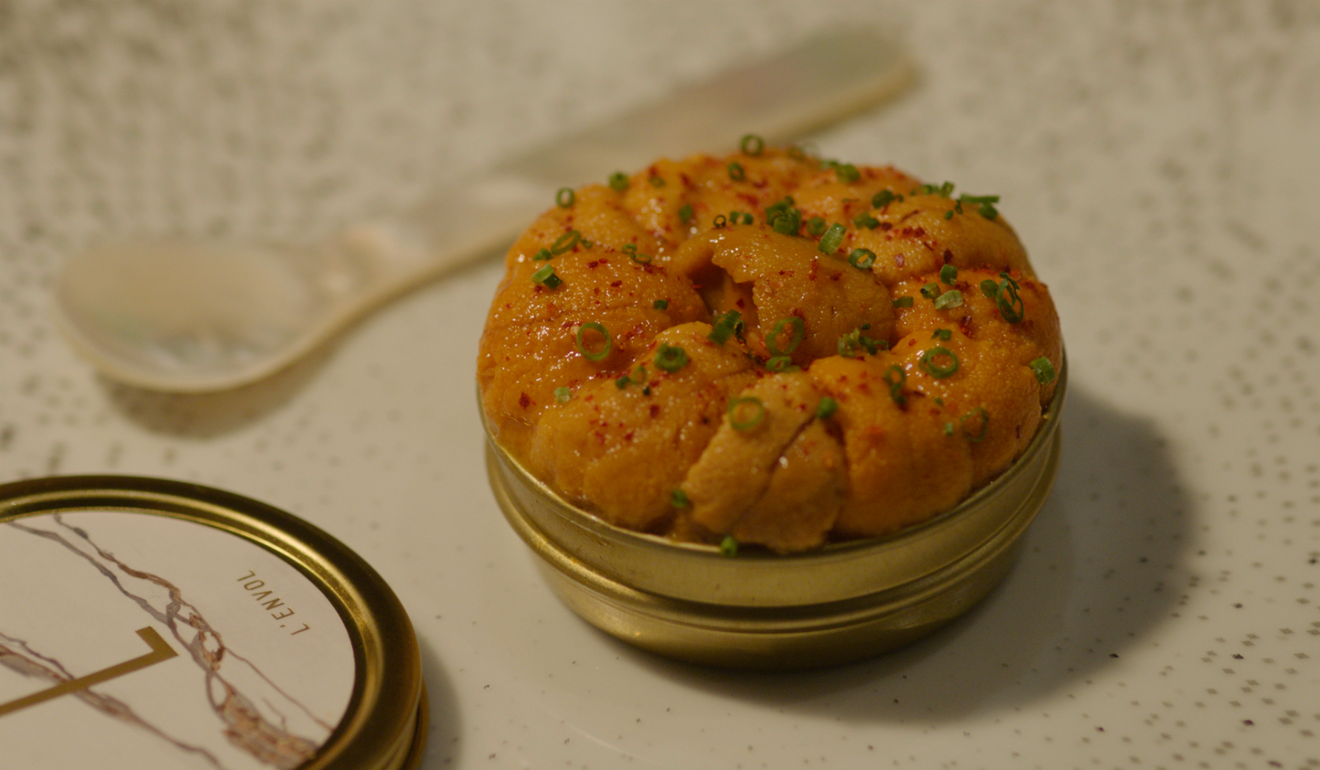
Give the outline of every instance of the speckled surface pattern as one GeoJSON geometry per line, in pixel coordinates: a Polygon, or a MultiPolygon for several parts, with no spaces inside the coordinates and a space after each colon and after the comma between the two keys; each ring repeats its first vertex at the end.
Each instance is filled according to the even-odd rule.
{"type": "Polygon", "coordinates": [[[0,4],[0,481],[68,473],[133,473],[203,482],[273,503],[328,529],[372,563],[399,593],[418,630],[433,707],[425,768],[1273,768],[1320,768],[1320,237],[1320,5],[1313,2],[1059,3],[753,3],[331,2],[177,3],[16,2],[0,4]],[[493,259],[409,294],[284,375],[237,391],[201,396],[155,395],[96,376],[64,343],[49,320],[50,285],[66,254],[111,235],[177,233],[310,240],[365,215],[411,203],[431,186],[819,27],[856,21],[885,26],[900,38],[921,75],[903,97],[811,138],[823,154],[860,163],[893,163],[929,180],[998,195],[1061,309],[1071,373],[1059,479],[1012,575],[985,603],[936,636],[877,660],[828,671],[784,675],[717,673],[652,658],[594,632],[550,596],[487,489],[473,383],[477,339],[500,269],[493,259]]]}

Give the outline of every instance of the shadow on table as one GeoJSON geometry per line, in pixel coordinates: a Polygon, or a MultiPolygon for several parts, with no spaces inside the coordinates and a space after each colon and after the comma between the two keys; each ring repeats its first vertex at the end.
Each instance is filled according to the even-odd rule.
{"type": "Polygon", "coordinates": [[[1023,554],[1006,581],[967,615],[927,639],[874,660],[826,670],[775,674],[731,672],[682,665],[619,645],[639,665],[697,688],[735,699],[855,721],[943,721],[974,713],[1026,708],[1057,693],[1081,687],[1131,648],[1142,644],[1175,615],[1188,581],[1184,558],[1192,540],[1193,512],[1161,437],[1150,423],[1104,406],[1074,385],[1064,412],[1062,457],[1054,491],[1024,540],[1023,554]]]}
{"type": "Polygon", "coordinates": [[[105,377],[99,377],[111,404],[129,419],[151,432],[169,436],[197,439],[214,438],[239,429],[271,413],[295,397],[335,354],[336,341],[322,346],[286,369],[258,382],[229,390],[206,393],[171,393],[148,390],[120,383],[105,377]]]}
{"type": "Polygon", "coordinates": [[[462,729],[457,695],[440,659],[424,638],[418,638],[419,647],[429,706],[429,728],[425,752],[426,761],[421,764],[427,767],[454,764],[461,744],[462,729]]]}

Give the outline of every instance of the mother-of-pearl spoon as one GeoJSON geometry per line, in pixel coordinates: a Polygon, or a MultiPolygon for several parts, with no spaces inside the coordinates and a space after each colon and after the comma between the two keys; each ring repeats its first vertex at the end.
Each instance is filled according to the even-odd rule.
{"type": "Polygon", "coordinates": [[[237,244],[203,240],[112,243],[74,256],[64,266],[55,285],[56,322],[76,349],[109,378],[147,389],[176,392],[218,391],[250,383],[277,372],[380,304],[469,260],[507,245],[539,212],[554,204],[556,189],[639,167],[653,158],[733,145],[742,134],[753,131],[769,142],[783,142],[872,105],[896,93],[909,81],[910,69],[893,44],[866,31],[843,31],[811,39],[771,58],[717,74],[714,79],[680,88],[662,100],[505,162],[471,180],[440,189],[421,204],[394,217],[360,224],[310,247],[237,244]]]}

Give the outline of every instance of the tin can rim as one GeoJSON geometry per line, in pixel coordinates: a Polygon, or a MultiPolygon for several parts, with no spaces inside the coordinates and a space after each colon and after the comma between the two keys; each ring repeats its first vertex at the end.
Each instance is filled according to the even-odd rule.
{"type": "Polygon", "coordinates": [[[402,603],[378,573],[354,551],[322,529],[279,508],[242,495],[195,483],[136,475],[96,474],[41,477],[0,484],[0,522],[68,510],[133,512],[191,521],[242,538],[284,559],[318,587],[340,616],[351,643],[356,670],[353,689],[343,716],[325,743],[299,770],[398,770],[415,767],[425,750],[428,709],[416,636],[402,603]]]}

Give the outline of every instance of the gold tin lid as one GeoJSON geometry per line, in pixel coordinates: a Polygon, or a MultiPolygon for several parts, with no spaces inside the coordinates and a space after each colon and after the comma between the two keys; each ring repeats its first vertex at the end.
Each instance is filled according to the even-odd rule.
{"type": "Polygon", "coordinates": [[[1000,476],[951,510],[891,536],[828,545],[816,551],[787,555],[747,551],[730,558],[711,546],[679,542],[615,527],[568,502],[534,476],[487,434],[487,468],[494,495],[508,521],[535,553],[549,586],[571,609],[593,625],[631,644],[677,659],[730,668],[775,669],[807,668],[855,661],[910,643],[959,617],[990,592],[1008,572],[1024,532],[1044,504],[1057,474],[1060,414],[1066,390],[1066,361],[1060,369],[1055,393],[1036,434],[1021,457],[1000,476]]]}
{"type": "Polygon", "coordinates": [[[330,535],[282,510],[228,492],[183,482],[123,476],[76,476],[27,480],[0,486],[0,737],[5,766],[36,767],[407,770],[421,763],[429,719],[417,643],[410,621],[397,597],[366,562],[330,535]]]}

